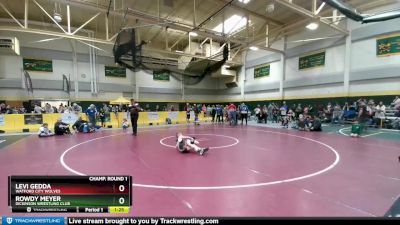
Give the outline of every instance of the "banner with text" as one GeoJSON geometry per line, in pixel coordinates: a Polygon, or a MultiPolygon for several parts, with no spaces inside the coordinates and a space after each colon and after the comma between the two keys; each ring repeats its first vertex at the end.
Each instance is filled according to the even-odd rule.
{"type": "Polygon", "coordinates": [[[270,75],[270,64],[266,64],[264,65],[258,66],[254,68],[254,78],[258,78],[267,77],[270,75]]]}
{"type": "Polygon", "coordinates": [[[170,72],[168,71],[153,71],[153,80],[162,81],[170,81],[170,72]]]}
{"type": "Polygon", "coordinates": [[[159,116],[158,112],[148,112],[148,118],[150,121],[159,120],[159,116]]]}
{"type": "Polygon", "coordinates": [[[43,118],[42,114],[25,114],[24,117],[24,124],[28,125],[29,124],[33,125],[36,124],[43,124],[43,118]]]}
{"type": "Polygon", "coordinates": [[[398,54],[400,54],[400,34],[396,35],[377,39],[377,56],[388,56],[398,54]]]}
{"type": "Polygon", "coordinates": [[[322,52],[316,53],[304,56],[299,57],[299,70],[311,69],[312,68],[320,67],[325,65],[325,58],[326,52],[324,51],[322,52]]]}
{"type": "Polygon", "coordinates": [[[179,112],[175,111],[170,111],[172,112],[168,112],[168,118],[170,118],[172,120],[178,120],[178,118],[179,112]]]}
{"type": "Polygon", "coordinates": [[[53,72],[52,61],[50,60],[31,59],[27,58],[23,58],[23,69],[25,70],[32,71],[49,72],[53,72]]]}
{"type": "Polygon", "coordinates": [[[107,77],[111,77],[126,78],[126,68],[122,67],[110,66],[105,66],[105,76],[107,77]]]}

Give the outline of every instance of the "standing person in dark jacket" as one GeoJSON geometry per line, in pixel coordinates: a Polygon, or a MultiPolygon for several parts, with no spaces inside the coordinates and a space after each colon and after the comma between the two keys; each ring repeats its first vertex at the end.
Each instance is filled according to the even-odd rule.
{"type": "Polygon", "coordinates": [[[132,127],[132,131],[133,131],[132,135],[136,136],[137,134],[137,123],[139,116],[139,112],[142,111],[142,110],[137,102],[136,103],[134,99],[131,99],[131,106],[129,108],[131,120],[132,127]]]}

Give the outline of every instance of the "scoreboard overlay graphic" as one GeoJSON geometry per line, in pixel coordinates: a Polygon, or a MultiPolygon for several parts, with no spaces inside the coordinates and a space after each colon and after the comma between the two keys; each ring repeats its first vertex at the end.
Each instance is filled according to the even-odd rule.
{"type": "Polygon", "coordinates": [[[43,213],[59,213],[63,212],[80,213],[128,213],[129,209],[132,204],[132,176],[9,176],[8,181],[8,204],[11,208],[13,213],[24,213],[28,212],[43,213]]]}

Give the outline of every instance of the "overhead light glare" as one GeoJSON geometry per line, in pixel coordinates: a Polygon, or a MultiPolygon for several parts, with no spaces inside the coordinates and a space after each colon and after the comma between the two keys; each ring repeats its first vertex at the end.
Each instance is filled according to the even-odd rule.
{"type": "Polygon", "coordinates": [[[244,4],[247,4],[251,1],[249,0],[237,0],[240,2],[244,4]]]}
{"type": "Polygon", "coordinates": [[[258,51],[259,49],[259,48],[255,46],[252,46],[248,48],[253,51],[258,51]]]}
{"type": "Polygon", "coordinates": [[[318,29],[319,26],[318,23],[315,23],[313,22],[309,24],[305,27],[310,30],[314,30],[318,29]]]}

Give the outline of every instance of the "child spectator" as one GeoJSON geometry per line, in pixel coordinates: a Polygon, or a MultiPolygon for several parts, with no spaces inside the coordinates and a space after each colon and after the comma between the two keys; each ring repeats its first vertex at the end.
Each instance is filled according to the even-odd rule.
{"type": "Polygon", "coordinates": [[[127,130],[127,129],[129,126],[129,124],[126,118],[124,118],[122,122],[122,126],[123,130],[127,130]]]}
{"type": "Polygon", "coordinates": [[[49,128],[48,130],[48,125],[47,123],[43,123],[43,124],[39,129],[39,131],[38,136],[41,137],[46,137],[53,136],[54,134],[49,128]]]}

